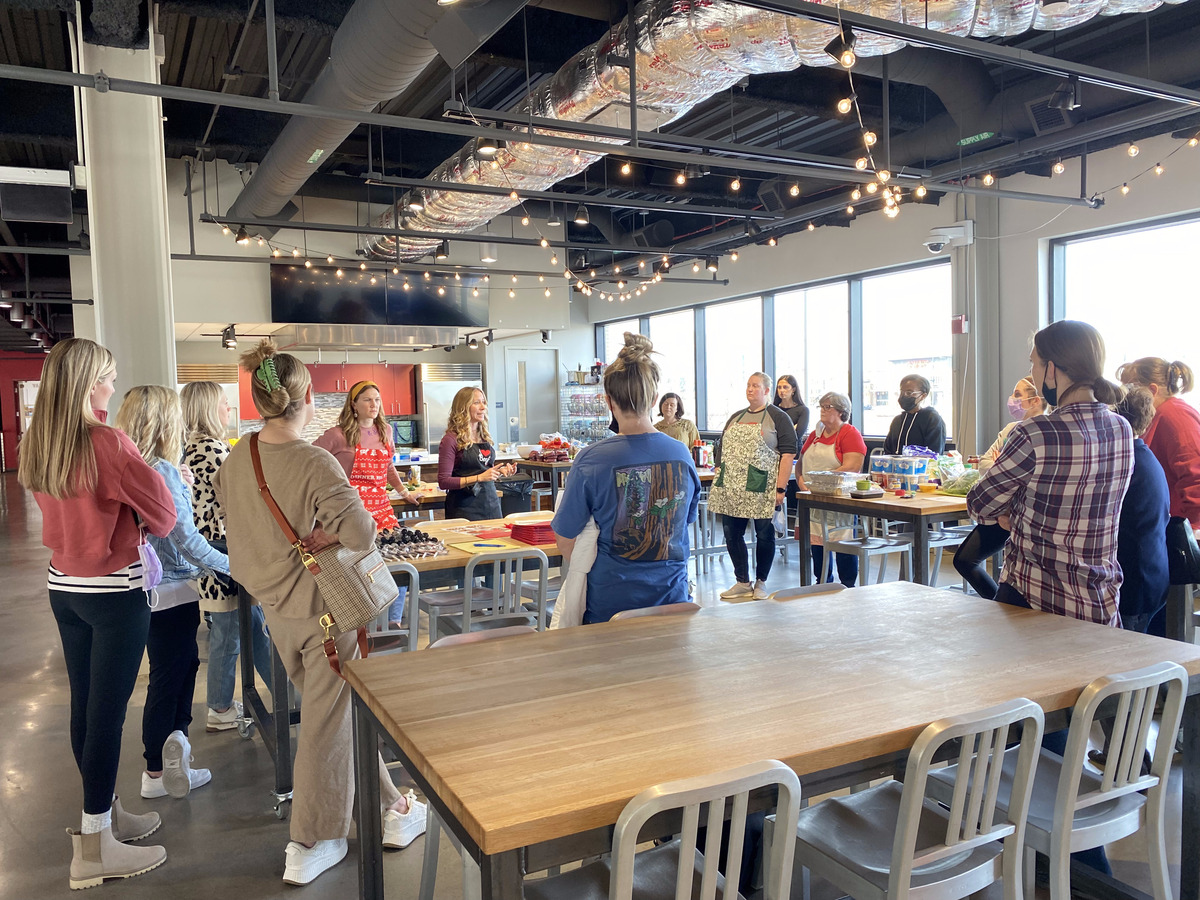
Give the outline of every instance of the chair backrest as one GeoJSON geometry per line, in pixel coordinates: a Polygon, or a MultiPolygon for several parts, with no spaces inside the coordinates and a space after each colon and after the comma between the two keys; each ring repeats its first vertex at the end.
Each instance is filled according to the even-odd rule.
{"type": "Polygon", "coordinates": [[[690,614],[700,611],[700,605],[689,601],[620,611],[612,616],[610,621],[618,621],[651,616],[690,614]]]}
{"type": "Polygon", "coordinates": [[[1085,688],[1073,709],[1055,806],[1056,824],[1060,815],[1067,824],[1073,821],[1074,811],[1132,792],[1165,787],[1174,751],[1174,737],[1179,727],[1188,676],[1186,670],[1176,663],[1164,662],[1140,669],[1096,679],[1085,688]],[[1116,710],[1103,778],[1097,790],[1079,794],[1079,775],[1083,768],[1090,731],[1102,704],[1107,700],[1106,709],[1111,708],[1111,697],[1116,699],[1116,710]],[[1167,686],[1167,696],[1159,729],[1159,737],[1149,775],[1141,772],[1143,755],[1147,748],[1149,731],[1160,686],[1167,686]]]}
{"type": "Polygon", "coordinates": [[[476,643],[521,634],[537,633],[536,629],[530,626],[522,625],[513,625],[494,629],[482,630],[450,635],[441,638],[430,644],[428,649],[438,649],[461,644],[476,643]]]}
{"type": "Polygon", "coordinates": [[[749,796],[751,790],[775,785],[778,790],[776,824],[770,849],[764,848],[770,867],[764,874],[764,900],[782,900],[790,889],[796,828],[799,814],[801,791],[797,775],[780,761],[766,760],[722,772],[664,783],[644,790],[628,802],[615,825],[609,900],[630,900],[633,893],[633,876],[636,849],[642,828],[653,815],[670,810],[682,810],[681,843],[675,893],[677,900],[693,897],[692,885],[702,804],[707,804],[706,843],[702,850],[704,863],[699,894],[700,900],[714,900],[719,866],[732,875],[723,896],[735,897],[737,874],[740,870],[749,796]],[[725,865],[721,865],[720,850],[728,800],[730,825],[725,865]]]}
{"type": "Polygon", "coordinates": [[[910,751],[904,778],[889,878],[888,897],[892,900],[905,900],[909,893],[913,871],[966,854],[976,847],[999,840],[1005,841],[1005,852],[1020,854],[1023,842],[1025,822],[1044,725],[1044,714],[1038,705],[1022,697],[981,711],[935,721],[924,729],[910,751]],[[961,741],[947,827],[943,841],[929,846],[916,847],[929,770],[940,748],[952,739],[961,741]],[[1008,813],[996,821],[998,793],[1010,728],[1019,722],[1023,725],[1008,813]]]}
{"type": "Polygon", "coordinates": [[[438,520],[433,524],[440,526],[457,525],[464,524],[469,524],[471,520],[464,518],[446,518],[448,519],[438,520]]]}
{"type": "Polygon", "coordinates": [[[490,602],[480,615],[495,618],[520,614],[523,605],[531,600],[537,604],[538,631],[545,629],[548,573],[548,558],[544,552],[534,547],[474,554],[466,565],[464,576],[464,632],[469,631],[472,606],[486,601],[490,592],[490,602]],[[479,569],[491,569],[492,587],[478,587],[473,583],[479,569]],[[526,563],[531,561],[537,565],[538,577],[536,582],[526,581],[526,563]],[[534,596],[522,595],[523,583],[534,588],[534,596]]]}
{"type": "Polygon", "coordinates": [[[419,635],[419,620],[418,599],[420,591],[420,578],[418,570],[410,563],[406,562],[389,563],[389,570],[398,584],[402,586],[407,578],[407,591],[403,616],[403,627],[399,630],[393,629],[388,619],[389,609],[383,610],[368,627],[371,633],[384,633],[388,638],[406,635],[406,641],[397,640],[395,648],[381,649],[377,646],[372,646],[372,654],[409,651],[416,649],[419,635]]]}
{"type": "Polygon", "coordinates": [[[779,601],[786,601],[814,595],[837,593],[846,589],[843,584],[835,582],[833,583],[822,583],[782,589],[771,594],[768,599],[779,601]]]}

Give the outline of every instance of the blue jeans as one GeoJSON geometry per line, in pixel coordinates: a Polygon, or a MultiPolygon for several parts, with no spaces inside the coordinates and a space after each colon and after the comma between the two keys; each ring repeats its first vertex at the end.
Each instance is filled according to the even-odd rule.
{"type": "Polygon", "coordinates": [[[389,608],[388,615],[388,623],[403,623],[407,588],[405,587],[398,587],[399,593],[389,608]]]}
{"type": "Polygon", "coordinates": [[[722,522],[727,551],[733,566],[736,579],[739,583],[750,583],[749,562],[745,536],[747,525],[752,521],[756,536],[756,556],[755,563],[757,580],[765,582],[771,570],[775,547],[775,534],[772,519],[749,519],[722,515],[722,522]]]}
{"type": "MultiPolygon", "coordinates": [[[[240,639],[238,610],[225,612],[212,612],[209,640],[209,654],[207,678],[207,707],[216,710],[225,710],[231,706],[234,698],[237,660],[240,652],[240,639]]],[[[265,632],[265,620],[261,606],[251,606],[253,643],[252,647],[254,666],[267,688],[271,690],[271,672],[272,650],[270,641],[265,632]]]]}
{"type": "MultiPolygon", "coordinates": [[[[839,581],[846,587],[852,587],[856,586],[859,570],[859,562],[856,554],[835,553],[833,555],[839,581]]],[[[824,569],[824,547],[812,545],[810,547],[815,575],[814,581],[819,582],[824,569]]],[[[831,584],[834,580],[833,572],[831,571],[826,581],[831,584]]]]}

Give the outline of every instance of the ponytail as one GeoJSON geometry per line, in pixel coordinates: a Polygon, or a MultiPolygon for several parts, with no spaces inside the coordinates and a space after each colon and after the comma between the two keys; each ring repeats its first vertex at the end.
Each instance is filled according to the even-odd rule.
{"type": "Polygon", "coordinates": [[[1168,363],[1167,370],[1166,386],[1168,395],[1172,396],[1178,393],[1187,393],[1191,391],[1194,385],[1193,372],[1189,366],[1179,361],[1168,363]]]}
{"type": "Polygon", "coordinates": [[[1113,407],[1118,404],[1124,399],[1125,393],[1124,388],[1111,382],[1102,376],[1093,380],[1091,387],[1096,399],[1100,402],[1113,407]]]}

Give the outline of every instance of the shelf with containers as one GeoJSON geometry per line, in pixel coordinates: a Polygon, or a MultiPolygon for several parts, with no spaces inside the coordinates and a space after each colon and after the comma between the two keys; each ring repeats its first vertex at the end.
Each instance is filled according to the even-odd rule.
{"type": "Polygon", "coordinates": [[[610,413],[602,384],[564,384],[560,390],[560,432],[568,439],[591,443],[609,436],[610,413]]]}

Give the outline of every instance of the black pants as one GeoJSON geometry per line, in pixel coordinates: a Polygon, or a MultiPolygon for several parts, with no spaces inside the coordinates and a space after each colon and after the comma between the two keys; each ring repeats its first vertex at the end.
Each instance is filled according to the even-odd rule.
{"type": "Polygon", "coordinates": [[[982,525],[976,526],[956,551],[954,558],[954,566],[956,570],[980,596],[986,599],[996,599],[998,586],[985,569],[986,560],[1004,548],[1010,533],[998,524],[982,525]]]}
{"type": "Polygon", "coordinates": [[[98,815],[111,809],[118,769],[123,725],[145,647],[151,615],[144,590],[96,594],[84,594],[50,590],[50,603],[60,634],[71,691],[70,735],[72,750],[83,781],[84,813],[98,815]]]}
{"type": "Polygon", "coordinates": [[[199,604],[195,601],[154,613],[151,617],[147,645],[149,660],[149,684],[143,719],[142,733],[147,772],[162,771],[162,745],[173,730],[181,730],[186,736],[192,719],[191,712],[199,663],[196,635],[200,619],[199,604]]]}
{"type": "Polygon", "coordinates": [[[775,534],[772,519],[749,519],[722,515],[724,536],[728,553],[733,566],[736,579],[739,583],[750,583],[748,552],[745,541],[745,534],[748,523],[753,522],[756,536],[756,579],[765,582],[771,570],[775,548],[775,534]]]}
{"type": "MultiPolygon", "coordinates": [[[[854,587],[857,582],[859,570],[859,561],[857,555],[838,553],[833,554],[838,577],[838,581],[847,587],[854,587]]],[[[821,577],[824,570],[824,547],[810,544],[814,573],[814,583],[820,583],[821,577]]],[[[833,583],[833,575],[832,570],[826,582],[833,583]]]]}

